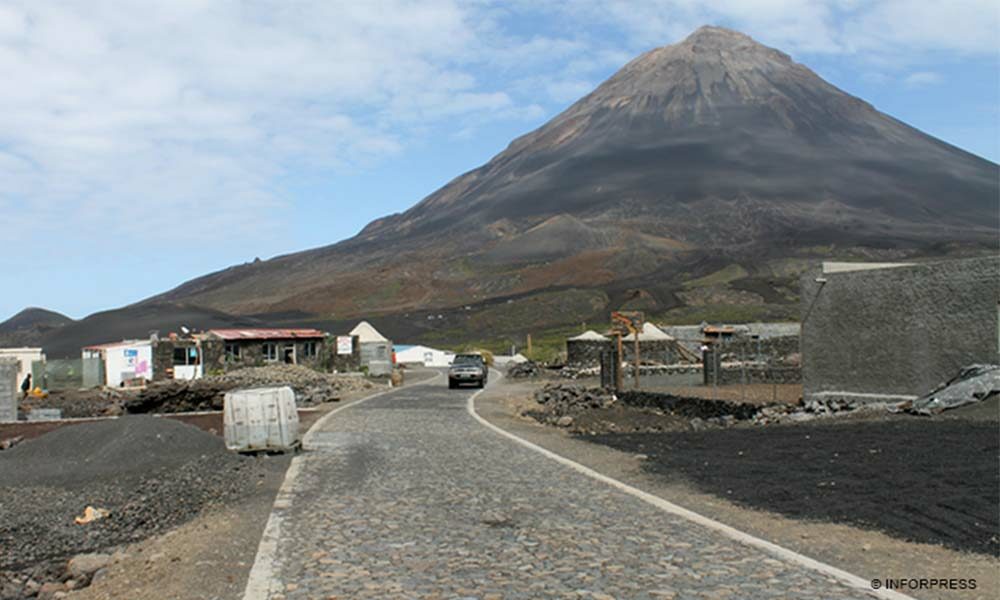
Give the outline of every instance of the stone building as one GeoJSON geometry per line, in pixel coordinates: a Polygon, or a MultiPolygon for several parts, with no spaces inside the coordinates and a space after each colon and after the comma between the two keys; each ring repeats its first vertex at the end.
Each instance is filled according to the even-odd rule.
{"type": "Polygon", "coordinates": [[[1000,328],[998,324],[998,300],[1000,296],[1000,257],[990,256],[925,263],[824,263],[801,278],[802,326],[802,364],[805,399],[831,397],[866,400],[898,401],[920,396],[957,374],[960,368],[975,363],[1000,364],[1000,328]]]}
{"type": "MultiPolygon", "coordinates": [[[[640,360],[645,363],[673,364],[679,361],[679,354],[674,337],[664,332],[651,323],[644,323],[643,329],[638,335],[640,360]]],[[[635,335],[631,334],[623,338],[623,353],[625,362],[632,362],[634,358],[635,335]]]]}
{"type": "Polygon", "coordinates": [[[607,337],[589,329],[585,333],[566,339],[567,358],[566,362],[568,366],[583,368],[596,367],[600,365],[600,358],[602,353],[611,350],[611,340],[607,337]]]}
{"type": "Polygon", "coordinates": [[[184,337],[174,335],[153,341],[152,356],[154,379],[193,379],[235,368],[246,366],[258,366],[275,363],[298,364],[320,369],[325,367],[327,337],[324,332],[314,329],[274,328],[243,328],[239,329],[213,329],[202,333],[184,337]]]}

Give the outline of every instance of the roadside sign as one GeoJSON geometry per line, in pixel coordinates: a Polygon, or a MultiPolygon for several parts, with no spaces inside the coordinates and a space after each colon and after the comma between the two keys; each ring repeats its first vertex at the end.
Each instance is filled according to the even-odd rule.
{"type": "Polygon", "coordinates": [[[352,336],[337,336],[337,355],[348,355],[352,354],[353,349],[352,336]]]}

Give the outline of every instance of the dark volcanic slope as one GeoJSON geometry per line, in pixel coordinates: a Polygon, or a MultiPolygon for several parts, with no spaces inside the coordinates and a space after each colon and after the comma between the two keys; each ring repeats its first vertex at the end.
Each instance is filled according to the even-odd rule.
{"type": "Polygon", "coordinates": [[[340,318],[382,311],[404,312],[422,307],[455,306],[551,288],[598,288],[615,298],[617,285],[678,287],[682,281],[737,261],[753,274],[770,257],[796,256],[810,248],[890,248],[916,252],[953,243],[994,246],[998,219],[998,166],[911,128],[834,87],[785,54],[732,31],[705,26],[680,43],[647,52],[543,127],[518,139],[487,164],[457,178],[404,213],[374,221],[356,237],[336,245],[233,268],[194,280],[156,299],[189,302],[245,314],[293,309],[340,318]]]}
{"type": "Polygon", "coordinates": [[[163,335],[173,332],[178,332],[181,326],[197,329],[225,327],[261,326],[261,321],[247,317],[237,317],[211,309],[167,303],[148,303],[93,314],[87,317],[46,333],[38,341],[49,358],[79,358],[81,347],[93,344],[111,342],[127,339],[147,339],[152,331],[157,331],[163,335]]]}
{"type": "Polygon", "coordinates": [[[31,307],[23,310],[4,322],[0,323],[0,347],[31,346],[36,345],[46,334],[63,326],[73,322],[71,318],[56,312],[40,308],[31,307]]]}

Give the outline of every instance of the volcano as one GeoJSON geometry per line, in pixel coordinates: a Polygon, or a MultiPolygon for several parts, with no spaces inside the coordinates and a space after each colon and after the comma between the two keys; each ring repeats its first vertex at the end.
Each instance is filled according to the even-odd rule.
{"type": "Polygon", "coordinates": [[[471,327],[489,335],[605,318],[607,309],[628,307],[694,319],[704,307],[754,307],[747,315],[795,317],[796,274],[817,257],[900,258],[991,250],[995,246],[998,220],[998,166],[915,129],[832,85],[785,54],[732,30],[704,26],[681,42],[646,52],[542,127],[519,138],[486,164],[458,177],[405,212],[376,220],[352,238],[334,245],[231,268],[190,281],[152,301],[184,302],[243,315],[295,312],[339,320],[381,314],[390,333],[425,333],[433,339],[459,336],[471,327]]]}

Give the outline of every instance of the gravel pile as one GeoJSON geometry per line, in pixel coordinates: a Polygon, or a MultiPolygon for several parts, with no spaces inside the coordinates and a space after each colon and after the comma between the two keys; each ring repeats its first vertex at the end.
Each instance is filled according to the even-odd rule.
{"type": "Polygon", "coordinates": [[[308,405],[339,399],[348,393],[374,388],[373,383],[360,376],[326,374],[299,365],[271,365],[260,367],[250,367],[236,370],[220,375],[190,381],[172,380],[153,383],[136,396],[124,402],[128,413],[164,413],[223,409],[225,392],[235,389],[287,385],[295,391],[297,404],[308,405]]]}
{"type": "Polygon", "coordinates": [[[600,388],[588,388],[556,384],[547,386],[535,392],[535,401],[545,407],[547,411],[559,415],[564,415],[571,412],[608,407],[617,400],[611,391],[600,388]]]}
{"type": "Polygon", "coordinates": [[[133,416],[118,419],[68,426],[17,446],[0,454],[0,505],[5,516],[0,522],[0,567],[0,599],[30,597],[34,586],[49,581],[62,581],[67,577],[66,560],[79,553],[100,551],[149,537],[188,521],[207,505],[229,502],[253,492],[265,472],[260,460],[228,452],[220,438],[179,422],[148,416],[133,416]],[[108,516],[82,525],[74,522],[90,506],[108,511],[108,516]]]}

